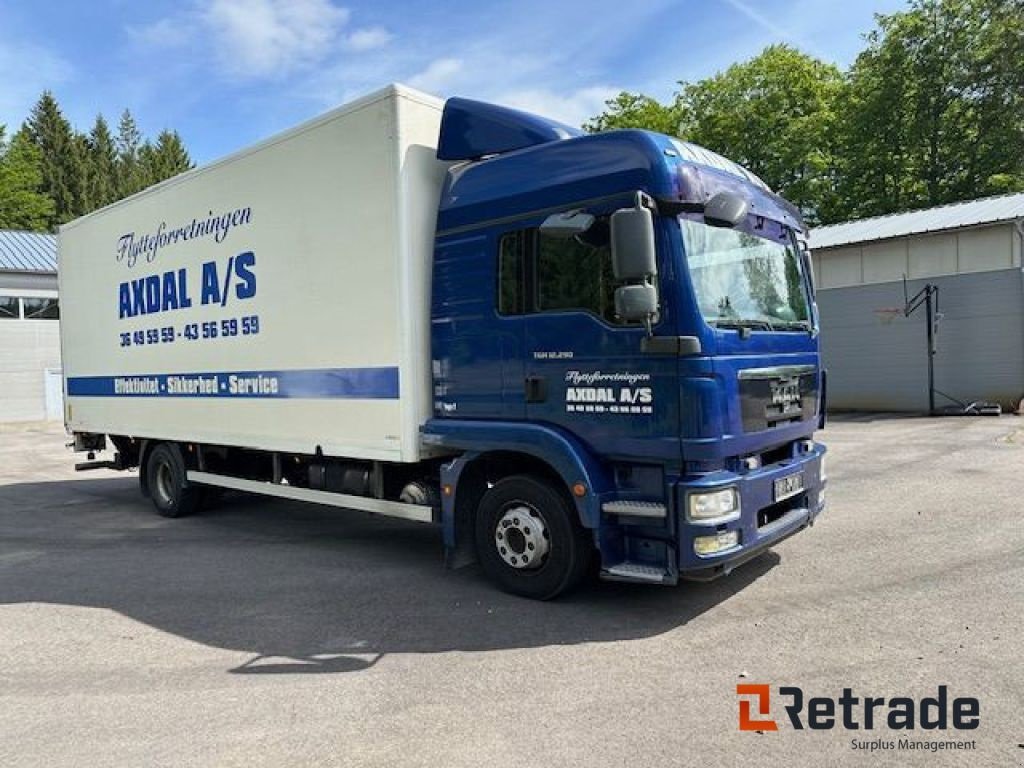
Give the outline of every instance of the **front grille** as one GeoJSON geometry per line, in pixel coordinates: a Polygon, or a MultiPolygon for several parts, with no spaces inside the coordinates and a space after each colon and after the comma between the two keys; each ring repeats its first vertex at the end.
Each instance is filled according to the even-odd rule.
{"type": "Polygon", "coordinates": [[[769,466],[793,458],[793,443],[787,443],[783,445],[760,453],[761,463],[762,466],[769,466]]]}
{"type": "Polygon", "coordinates": [[[743,432],[755,432],[797,422],[814,419],[818,393],[818,376],[812,365],[786,368],[750,369],[740,372],[738,381],[740,400],[743,432]]]}

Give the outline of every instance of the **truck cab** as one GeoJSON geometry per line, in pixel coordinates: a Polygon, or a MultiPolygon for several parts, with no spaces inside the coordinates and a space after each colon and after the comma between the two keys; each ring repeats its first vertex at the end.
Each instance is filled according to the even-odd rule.
{"type": "Polygon", "coordinates": [[[433,417],[422,429],[424,442],[455,456],[441,467],[443,521],[450,563],[478,557],[489,574],[510,590],[541,598],[575,578],[588,551],[543,579],[558,544],[596,551],[602,578],[665,584],[717,577],[814,522],[825,502],[824,447],[812,439],[825,407],[810,259],[801,244],[806,228],[798,212],[751,172],[706,149],[660,134],[630,129],[591,136],[529,114],[462,99],[446,102],[437,155],[451,165],[441,194],[434,253],[431,312],[433,417]],[[572,511],[568,535],[546,517],[541,487],[572,511]]]}

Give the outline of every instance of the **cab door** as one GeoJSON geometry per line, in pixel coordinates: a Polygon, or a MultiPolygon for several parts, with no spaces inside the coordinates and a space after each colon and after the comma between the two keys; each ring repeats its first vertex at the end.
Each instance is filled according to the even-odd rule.
{"type": "MultiPolygon", "coordinates": [[[[648,331],[640,325],[627,325],[615,316],[615,281],[612,268],[608,218],[614,208],[587,208],[596,220],[585,234],[562,238],[545,233],[537,224],[522,231],[525,260],[526,310],[524,390],[527,420],[554,425],[578,437],[598,455],[657,461],[679,459],[679,414],[678,357],[645,353],[641,347],[648,331]]],[[[668,243],[659,231],[658,236],[661,310],[653,332],[659,335],[677,335],[665,284],[673,282],[671,259],[663,258],[668,243]]]]}

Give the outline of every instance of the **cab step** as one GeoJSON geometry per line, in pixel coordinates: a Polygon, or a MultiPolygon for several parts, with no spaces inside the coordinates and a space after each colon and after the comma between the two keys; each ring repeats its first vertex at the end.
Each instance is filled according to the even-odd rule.
{"type": "Polygon", "coordinates": [[[640,501],[618,500],[603,503],[601,509],[605,514],[623,516],[663,519],[667,516],[667,509],[665,505],[659,502],[649,501],[640,501]]]}
{"type": "Polygon", "coordinates": [[[625,561],[601,570],[600,577],[605,580],[652,584],[674,585],[678,581],[661,567],[635,562],[625,561]]]}

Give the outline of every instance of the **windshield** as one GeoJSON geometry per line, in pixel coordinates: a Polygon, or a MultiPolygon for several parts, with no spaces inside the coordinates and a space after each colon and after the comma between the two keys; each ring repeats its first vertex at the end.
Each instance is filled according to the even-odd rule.
{"type": "Polygon", "coordinates": [[[700,221],[682,216],[680,222],[687,261],[700,311],[709,324],[719,327],[748,327],[767,330],[805,330],[810,328],[808,301],[800,258],[788,230],[775,222],[765,222],[763,235],[755,235],[741,230],[712,227],[700,221]]]}

